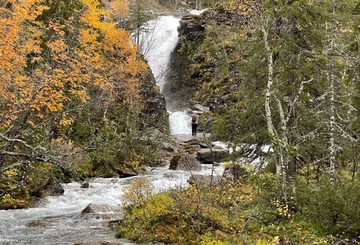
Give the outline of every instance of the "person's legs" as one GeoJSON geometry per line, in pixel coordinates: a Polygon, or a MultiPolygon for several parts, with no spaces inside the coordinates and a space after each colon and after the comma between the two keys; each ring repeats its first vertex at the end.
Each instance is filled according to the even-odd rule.
{"type": "Polygon", "coordinates": [[[194,125],[194,134],[196,137],[197,133],[197,126],[199,125],[195,124],[194,125]]]}
{"type": "Polygon", "coordinates": [[[192,126],[192,136],[195,136],[196,134],[196,124],[191,124],[192,126]]]}

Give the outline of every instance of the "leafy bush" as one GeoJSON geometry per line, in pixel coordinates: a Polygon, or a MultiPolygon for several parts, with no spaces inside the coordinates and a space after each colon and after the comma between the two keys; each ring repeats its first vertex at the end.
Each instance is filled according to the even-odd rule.
{"type": "Polygon", "coordinates": [[[43,196],[44,187],[55,169],[49,164],[41,163],[43,164],[31,164],[6,171],[0,174],[0,209],[8,209],[25,208],[29,206],[34,199],[34,198],[43,196]]]}
{"type": "MultiPolygon", "coordinates": [[[[178,189],[172,190],[168,192],[158,194],[140,202],[132,202],[133,204],[125,208],[126,216],[117,233],[117,237],[122,237],[140,242],[148,242],[153,241],[177,244],[236,244],[236,232],[240,230],[244,224],[242,213],[238,212],[239,204],[251,201],[251,187],[244,185],[233,185],[229,183],[222,186],[211,187],[207,186],[192,186],[186,190],[178,189]]],[[[126,196],[138,196],[136,193],[138,188],[130,187],[131,192],[126,196]]]]}
{"type": "Polygon", "coordinates": [[[299,211],[304,217],[321,228],[323,233],[330,234],[334,236],[349,237],[357,237],[360,230],[360,179],[350,180],[345,178],[337,180],[334,184],[331,184],[327,176],[323,176],[318,183],[306,183],[305,181],[297,180],[296,200],[299,211]]]}
{"type": "Polygon", "coordinates": [[[247,183],[234,183],[223,181],[222,185],[210,187],[206,185],[190,186],[187,190],[177,189],[155,195],[142,195],[136,194],[149,188],[147,185],[133,183],[127,190],[129,196],[141,196],[141,201],[133,201],[125,208],[126,218],[119,228],[117,236],[141,242],[161,242],[173,244],[220,245],[235,244],[248,245],[257,244],[261,245],[284,244],[333,244],[342,239],[348,243],[358,243],[358,233],[360,229],[360,183],[359,179],[352,181],[344,178],[331,185],[328,177],[323,177],[319,182],[308,183],[299,178],[289,187],[286,200],[278,188],[275,175],[267,173],[257,173],[248,179],[247,183]]]}

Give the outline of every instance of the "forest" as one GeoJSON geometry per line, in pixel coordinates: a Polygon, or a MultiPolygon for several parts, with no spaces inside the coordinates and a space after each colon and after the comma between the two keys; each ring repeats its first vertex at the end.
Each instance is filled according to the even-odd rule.
{"type": "Polygon", "coordinates": [[[141,25],[151,18],[147,11],[154,6],[174,12],[184,3],[193,8],[208,8],[202,14],[188,19],[190,25],[200,27],[190,35],[181,35],[177,49],[188,72],[184,78],[193,102],[209,106],[210,111],[203,114],[199,127],[202,131],[211,133],[214,140],[226,142],[232,153],[226,162],[226,167],[234,172],[234,178],[223,177],[219,183],[195,184],[186,189],[177,189],[155,194],[152,186],[143,179],[133,183],[123,196],[127,204],[123,210],[125,216],[118,228],[115,236],[142,243],[213,245],[254,244],[261,245],[284,244],[360,244],[360,179],[359,175],[360,91],[360,1],[354,0],[237,0],[182,2],[164,1],[156,2],[115,0],[111,1],[79,0],[0,0],[0,209],[28,208],[36,199],[44,196],[44,187],[53,182],[65,182],[91,177],[123,176],[129,172],[136,173],[148,166],[155,166],[161,163],[163,156],[159,146],[166,139],[150,135],[155,129],[169,136],[169,127],[165,108],[156,112],[148,108],[147,98],[159,94],[146,61],[139,52],[136,37],[139,33],[141,25]],[[249,164],[249,159],[264,159],[259,164],[249,164]],[[135,42],[131,39],[130,32],[135,33],[135,42]]]}

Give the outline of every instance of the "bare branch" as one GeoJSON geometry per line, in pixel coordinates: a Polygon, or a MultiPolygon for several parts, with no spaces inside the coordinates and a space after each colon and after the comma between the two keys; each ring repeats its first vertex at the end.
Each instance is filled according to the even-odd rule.
{"type": "Polygon", "coordinates": [[[8,142],[13,142],[20,143],[26,147],[27,148],[34,150],[34,148],[30,145],[26,143],[22,140],[18,139],[11,139],[2,134],[0,134],[0,138],[8,142]]]}
{"type": "Polygon", "coordinates": [[[20,161],[16,162],[8,166],[6,166],[2,168],[0,168],[0,173],[2,173],[13,168],[15,168],[22,165],[30,164],[32,162],[30,161],[20,161]]]}

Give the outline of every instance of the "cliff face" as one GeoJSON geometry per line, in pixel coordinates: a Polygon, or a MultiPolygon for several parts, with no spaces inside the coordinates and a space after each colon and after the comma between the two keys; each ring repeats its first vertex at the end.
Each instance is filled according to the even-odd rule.
{"type": "Polygon", "coordinates": [[[181,98],[184,104],[192,104],[199,103],[208,107],[213,111],[223,108],[237,101],[236,92],[239,88],[240,80],[237,68],[239,64],[239,55],[238,44],[234,37],[238,37],[243,28],[248,22],[247,17],[240,12],[230,10],[220,6],[215,9],[209,9],[199,15],[187,15],[182,18],[178,29],[179,37],[179,43],[171,58],[170,70],[168,76],[171,83],[164,91],[171,94],[176,91],[175,97],[181,98]]]}
{"type": "Polygon", "coordinates": [[[164,86],[163,91],[164,97],[169,98],[167,101],[167,105],[170,110],[181,110],[190,107],[195,100],[194,96],[196,91],[200,88],[195,77],[192,76],[190,68],[193,62],[189,56],[183,50],[187,44],[200,42],[203,38],[204,27],[204,23],[201,17],[194,15],[185,15],[181,20],[178,28],[179,42],[171,55],[167,75],[167,82],[164,86]]]}
{"type": "Polygon", "coordinates": [[[150,70],[141,80],[140,93],[144,102],[144,107],[142,111],[146,116],[146,120],[145,124],[151,127],[160,129],[164,128],[168,129],[169,127],[168,119],[165,100],[164,96],[160,92],[160,88],[156,85],[155,80],[150,70]]]}

